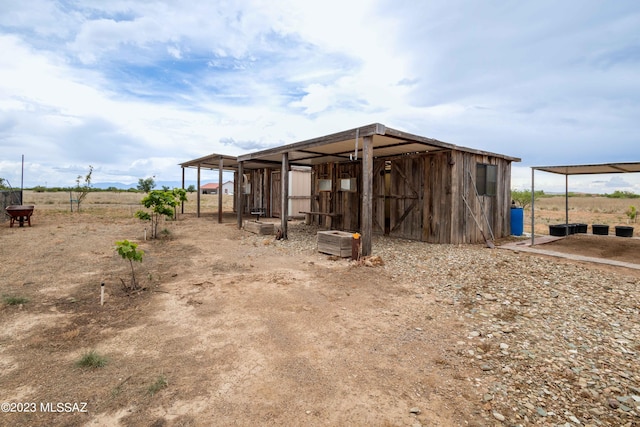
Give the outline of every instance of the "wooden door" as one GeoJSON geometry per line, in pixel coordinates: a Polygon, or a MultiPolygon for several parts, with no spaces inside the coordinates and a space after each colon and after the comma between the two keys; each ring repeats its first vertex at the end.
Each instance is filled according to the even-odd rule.
{"type": "Polygon", "coordinates": [[[389,235],[408,239],[421,240],[422,236],[423,208],[423,183],[424,179],[423,168],[423,157],[416,156],[391,160],[390,177],[390,187],[388,196],[390,208],[390,227],[389,235]]]}

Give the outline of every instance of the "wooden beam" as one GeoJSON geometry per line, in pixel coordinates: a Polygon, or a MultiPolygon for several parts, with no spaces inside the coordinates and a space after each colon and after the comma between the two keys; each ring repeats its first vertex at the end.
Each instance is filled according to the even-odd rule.
{"type": "Polygon", "coordinates": [[[238,176],[236,188],[236,192],[237,196],[236,195],[237,217],[237,223],[238,229],[242,229],[242,222],[244,206],[243,205],[243,197],[244,199],[243,190],[243,162],[238,162],[238,176]]]}
{"type": "Polygon", "coordinates": [[[199,219],[200,215],[201,193],[201,169],[200,165],[198,165],[197,172],[197,216],[199,219]]]}
{"type": "Polygon", "coordinates": [[[219,160],[218,189],[218,224],[223,222],[222,218],[223,218],[222,211],[223,213],[223,191],[222,193],[223,168],[224,168],[222,155],[219,160]]]}
{"type": "Polygon", "coordinates": [[[373,207],[372,203],[373,187],[373,136],[366,136],[363,138],[362,169],[362,201],[361,216],[362,250],[362,256],[367,256],[371,255],[372,249],[372,223],[373,207]]]}
{"type": "Polygon", "coordinates": [[[282,191],[281,192],[281,223],[282,239],[287,239],[288,223],[288,201],[289,187],[288,183],[289,161],[288,153],[286,152],[282,154],[281,184],[282,191]]]}

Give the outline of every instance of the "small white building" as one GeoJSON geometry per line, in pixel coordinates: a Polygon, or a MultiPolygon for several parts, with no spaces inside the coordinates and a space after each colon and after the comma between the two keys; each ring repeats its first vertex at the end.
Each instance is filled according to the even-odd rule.
{"type": "Polygon", "coordinates": [[[234,181],[230,180],[225,182],[222,185],[222,191],[223,195],[233,195],[234,193],[234,185],[235,185],[234,181]]]}
{"type": "MultiPolygon", "coordinates": [[[[200,187],[201,194],[218,194],[219,183],[208,183],[200,187]]],[[[230,181],[222,183],[222,189],[223,195],[234,195],[234,181],[230,181]]]]}

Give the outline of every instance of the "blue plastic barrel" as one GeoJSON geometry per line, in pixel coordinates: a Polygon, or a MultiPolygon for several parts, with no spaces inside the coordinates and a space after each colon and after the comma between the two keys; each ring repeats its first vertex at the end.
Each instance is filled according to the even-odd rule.
{"type": "Polygon", "coordinates": [[[524,226],[524,208],[512,207],[511,210],[511,235],[517,236],[521,236],[523,234],[524,226]]]}

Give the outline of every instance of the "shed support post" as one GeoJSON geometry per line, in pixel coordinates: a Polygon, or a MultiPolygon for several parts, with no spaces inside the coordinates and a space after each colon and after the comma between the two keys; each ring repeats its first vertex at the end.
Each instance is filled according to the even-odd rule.
{"type": "Polygon", "coordinates": [[[569,206],[568,185],[568,174],[566,174],[565,177],[565,225],[566,223],[565,231],[565,235],[568,236],[569,234],[569,226],[568,228],[569,220],[569,206]]]}
{"type": "Polygon", "coordinates": [[[535,170],[536,169],[532,168],[531,185],[531,246],[534,246],[535,240],[535,187],[534,182],[535,170]]]}
{"type": "Polygon", "coordinates": [[[201,195],[201,168],[200,164],[198,164],[197,173],[197,216],[199,219],[200,215],[200,211],[201,195]]]}
{"type": "MultiPolygon", "coordinates": [[[[186,168],[182,167],[182,189],[185,189],[185,169],[186,168]]],[[[184,214],[184,201],[182,201],[181,204],[181,214],[184,214]]]]}
{"type": "Polygon", "coordinates": [[[223,170],[223,158],[224,157],[220,156],[219,163],[218,186],[218,223],[222,223],[223,195],[222,190],[223,170]]]}
{"type": "Polygon", "coordinates": [[[367,256],[371,255],[372,249],[372,204],[373,182],[373,136],[364,136],[363,141],[362,168],[362,198],[361,219],[362,241],[362,256],[367,256]]]}
{"type": "Polygon", "coordinates": [[[281,225],[282,239],[288,239],[287,231],[288,233],[288,221],[287,221],[289,214],[288,210],[289,192],[289,187],[288,183],[289,179],[289,160],[288,153],[283,153],[282,158],[281,181],[281,225]]]}
{"type": "Polygon", "coordinates": [[[244,207],[243,204],[244,193],[243,184],[243,162],[238,162],[238,169],[236,190],[237,222],[238,229],[242,229],[242,220],[244,207]]]}

